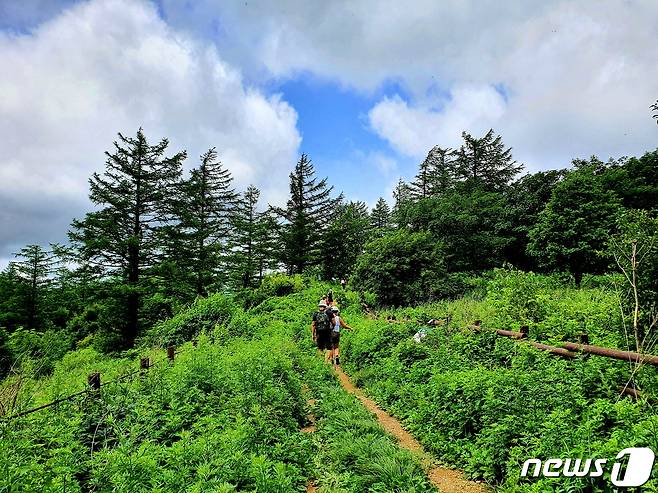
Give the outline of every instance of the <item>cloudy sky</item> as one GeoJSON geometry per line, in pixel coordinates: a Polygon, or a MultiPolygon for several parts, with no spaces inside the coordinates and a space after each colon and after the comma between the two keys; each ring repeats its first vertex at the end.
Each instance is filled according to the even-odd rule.
{"type": "Polygon", "coordinates": [[[103,170],[104,155],[118,132],[131,134],[141,125],[151,140],[169,137],[172,151],[188,149],[187,168],[195,166],[202,151],[214,145],[241,189],[252,183],[262,188],[264,200],[279,204],[287,194],[287,176],[301,152],[309,153],[320,173],[349,197],[373,204],[379,196],[388,197],[398,177],[412,178],[417,164],[433,145],[456,146],[463,129],[477,135],[493,127],[529,171],[568,166],[572,158],[596,155],[605,158],[639,154],[658,147],[658,130],[647,107],[658,98],[658,8],[654,0],[533,0],[501,2],[492,0],[344,1],[85,0],[0,0],[0,268],[24,244],[64,241],[69,222],[89,209],[86,181],[92,172],[103,170]]]}

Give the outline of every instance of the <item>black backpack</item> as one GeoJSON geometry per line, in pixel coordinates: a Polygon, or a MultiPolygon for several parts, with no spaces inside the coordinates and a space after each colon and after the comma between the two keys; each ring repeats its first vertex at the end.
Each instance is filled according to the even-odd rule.
{"type": "Polygon", "coordinates": [[[314,318],[315,322],[316,332],[322,332],[328,331],[331,329],[329,317],[326,311],[323,312],[317,311],[314,318]]]}

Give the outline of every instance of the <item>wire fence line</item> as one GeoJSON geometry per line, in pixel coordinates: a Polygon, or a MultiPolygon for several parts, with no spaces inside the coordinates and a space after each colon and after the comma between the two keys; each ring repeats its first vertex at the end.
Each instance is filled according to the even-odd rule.
{"type": "MultiPolygon", "coordinates": [[[[123,381],[138,374],[144,374],[149,370],[164,363],[174,363],[175,356],[187,351],[176,350],[176,346],[169,346],[167,349],[167,358],[156,362],[152,362],[150,357],[146,357],[140,358],[140,368],[105,382],[101,381],[101,372],[95,372],[88,375],[87,386],[85,389],[38,406],[7,416],[0,416],[0,422],[9,422],[15,419],[23,417],[74,399],[82,395],[89,394],[99,391],[101,387],[112,385],[123,381]]],[[[196,347],[197,341],[192,339],[193,346],[196,347]]]]}
{"type": "MultiPolygon", "coordinates": [[[[586,334],[579,334],[579,343],[565,343],[560,347],[551,346],[528,340],[529,331],[527,326],[522,326],[519,332],[501,329],[494,329],[497,334],[526,342],[536,348],[564,358],[575,358],[578,352],[597,355],[642,364],[649,364],[658,366],[658,356],[644,354],[590,345],[586,334]]],[[[0,422],[8,422],[74,399],[79,396],[96,392],[102,387],[118,383],[138,374],[143,374],[151,368],[166,362],[172,363],[177,355],[184,351],[177,350],[175,346],[168,346],[167,351],[167,358],[154,363],[148,357],[140,359],[140,369],[120,376],[113,380],[102,382],[100,372],[89,374],[86,388],[80,391],[27,410],[7,416],[0,416],[0,422]]],[[[636,398],[640,398],[640,392],[636,389],[627,385],[623,389],[622,393],[636,398]]],[[[470,327],[477,332],[483,331],[480,320],[476,320],[470,327]]],[[[197,340],[192,340],[192,345],[196,347],[197,340]]],[[[395,320],[388,320],[388,322],[403,322],[395,320]]]]}

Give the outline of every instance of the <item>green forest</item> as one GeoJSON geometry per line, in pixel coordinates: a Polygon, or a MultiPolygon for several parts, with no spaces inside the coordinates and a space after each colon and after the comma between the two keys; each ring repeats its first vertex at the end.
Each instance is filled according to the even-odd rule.
{"type": "MultiPolygon", "coordinates": [[[[354,329],[342,335],[341,364],[353,382],[409,431],[436,463],[461,470],[465,476],[497,492],[613,492],[609,469],[600,477],[520,477],[521,466],[527,458],[609,458],[628,447],[658,447],[658,369],[642,361],[623,361],[582,353],[565,359],[494,331],[528,329],[528,340],[556,347],[587,337],[590,345],[651,355],[658,353],[658,148],[637,156],[576,158],[561,169],[528,173],[494,129],[478,136],[464,132],[458,148],[432,147],[412,180],[397,182],[391,206],[382,196],[372,208],[339,192],[340,184],[318,175],[309,156],[302,154],[290,173],[286,205],[262,204],[258,187],[237,190],[220,150],[212,148],[196,159],[139,129],[134,135],[119,134],[89,180],[90,212],[72,220],[66,243],[24,245],[0,276],[0,492],[172,492],[304,492],[311,481],[320,492],[432,492],[426,461],[400,447],[361,404],[338,384],[333,367],[315,351],[310,326],[319,300],[332,289],[343,319],[354,329]],[[97,391],[88,376],[95,373],[106,383],[97,391]],[[317,431],[304,433],[312,414],[317,431]],[[149,357],[149,368],[139,371],[140,359],[149,357]],[[22,413],[61,399],[37,412],[22,413]]],[[[658,479],[651,479],[641,491],[658,491],[658,479]]]]}

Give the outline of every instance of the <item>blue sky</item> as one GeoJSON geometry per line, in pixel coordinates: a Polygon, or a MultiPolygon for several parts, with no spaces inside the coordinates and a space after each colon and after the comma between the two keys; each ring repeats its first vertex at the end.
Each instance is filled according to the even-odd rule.
{"type": "Polygon", "coordinates": [[[339,190],[343,190],[349,199],[364,200],[372,206],[379,196],[388,195],[391,179],[402,174],[413,175],[417,163],[408,159],[401,159],[384,139],[378,136],[370,127],[367,113],[377,101],[386,95],[405,94],[398,84],[387,82],[372,93],[365,93],[344,88],[332,82],[316,78],[311,74],[301,74],[293,79],[273,84],[270,90],[282,93],[284,97],[298,112],[298,124],[302,137],[300,151],[309,155],[314,162],[319,175],[330,177],[330,182],[339,190]],[[395,163],[397,167],[384,172],[377,163],[377,157],[395,163]]]}
{"type": "Polygon", "coordinates": [[[417,165],[432,146],[458,147],[462,130],[477,135],[494,128],[528,171],[569,166],[571,159],[596,155],[604,158],[640,154],[655,147],[658,140],[648,107],[658,96],[658,11],[653,0],[529,0],[525,2],[471,1],[455,2],[376,0],[322,2],[294,0],[267,1],[161,0],[4,0],[0,2],[0,130],[5,144],[0,149],[0,268],[23,244],[64,241],[70,220],[89,210],[86,177],[103,168],[103,155],[118,131],[132,133],[141,125],[152,140],[167,136],[173,150],[188,149],[188,169],[205,149],[215,145],[240,190],[251,184],[261,187],[263,202],[280,203],[287,197],[287,176],[301,152],[309,154],[319,172],[348,197],[373,204],[380,195],[391,201],[391,191],[398,178],[412,179],[417,165]]]}

